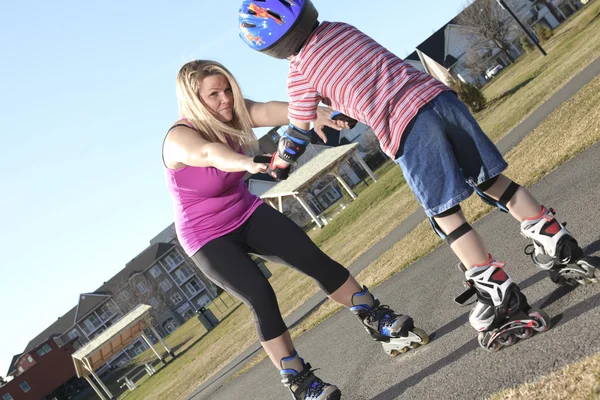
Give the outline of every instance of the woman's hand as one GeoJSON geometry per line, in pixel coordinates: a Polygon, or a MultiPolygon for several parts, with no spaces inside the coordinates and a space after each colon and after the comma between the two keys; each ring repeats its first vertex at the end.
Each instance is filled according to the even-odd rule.
{"type": "Polygon", "coordinates": [[[263,163],[255,163],[251,157],[246,157],[248,158],[243,161],[243,165],[246,171],[252,174],[263,173],[267,173],[268,171],[268,165],[263,163]]]}

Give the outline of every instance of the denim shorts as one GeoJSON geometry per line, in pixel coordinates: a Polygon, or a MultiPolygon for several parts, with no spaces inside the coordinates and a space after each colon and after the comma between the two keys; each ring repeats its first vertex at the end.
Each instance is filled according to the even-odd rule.
{"type": "Polygon", "coordinates": [[[442,93],[422,108],[409,124],[404,132],[399,149],[395,157],[395,162],[401,167],[408,184],[429,217],[442,213],[470,197],[474,191],[473,187],[500,174],[508,165],[494,144],[482,130],[466,106],[453,92],[447,91],[442,93]]]}

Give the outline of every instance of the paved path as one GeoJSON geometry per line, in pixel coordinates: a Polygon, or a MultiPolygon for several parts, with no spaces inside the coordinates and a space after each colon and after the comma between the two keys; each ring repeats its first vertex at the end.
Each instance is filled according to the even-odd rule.
{"type": "MultiPolygon", "coordinates": [[[[396,308],[413,316],[429,332],[436,331],[436,340],[426,347],[397,359],[382,358],[380,348],[371,341],[364,341],[365,332],[348,313],[338,313],[312,331],[305,334],[296,342],[303,355],[314,365],[326,369],[327,377],[344,388],[344,398],[357,399],[393,399],[404,393],[408,386],[431,380],[428,376],[471,353],[477,346],[467,322],[468,308],[461,308],[452,304],[452,299],[461,289],[461,274],[448,266],[456,263],[449,249],[444,247],[419,261],[377,288],[376,293],[396,308]],[[414,374],[401,379],[405,374],[385,370],[382,366],[406,368],[414,374]],[[355,374],[369,370],[364,389],[355,374]],[[328,350],[337,348],[344,357],[337,358],[328,350]],[[430,286],[446,282],[446,287],[430,286]],[[427,297],[427,293],[437,293],[434,298],[427,297]],[[378,384],[386,391],[377,391],[378,384]],[[373,362],[361,362],[366,357],[373,362]],[[410,289],[402,288],[410,283],[410,289]]],[[[598,240],[599,221],[576,213],[598,203],[594,195],[600,192],[599,176],[585,171],[600,171],[600,149],[596,145],[535,185],[534,192],[537,197],[558,210],[560,218],[568,219],[579,240],[584,244],[598,240]],[[560,187],[568,190],[563,202],[558,200],[560,187]],[[572,193],[578,193],[576,202],[569,202],[572,193]],[[589,196],[585,197],[579,193],[578,186],[589,196]],[[558,178],[564,180],[564,184],[557,183],[558,178]]],[[[252,399],[281,399],[282,391],[272,387],[278,380],[277,373],[271,365],[265,362],[224,387],[223,382],[261,349],[258,341],[226,367],[211,381],[199,387],[191,396],[192,400],[236,398],[248,397],[249,379],[254,379],[252,399]]],[[[600,59],[597,59],[497,144],[504,154],[517,144],[555,109],[600,73],[600,59]]],[[[517,233],[518,226],[506,223],[507,215],[495,211],[475,225],[483,234],[497,258],[519,265],[528,263],[520,248],[526,244],[517,233]],[[502,237],[498,231],[507,232],[502,237]]],[[[424,213],[420,209],[357,260],[349,268],[354,275],[360,272],[425,219],[424,213]]],[[[535,288],[540,300],[555,288],[542,274],[533,268],[517,268],[508,266],[518,282],[520,273],[533,283],[541,281],[535,288]]],[[[494,359],[512,360],[503,355],[530,348],[531,343],[545,343],[543,337],[560,337],[553,334],[561,330],[560,325],[551,331],[491,357],[478,351],[473,353],[474,359],[484,362],[494,359]]],[[[325,300],[325,296],[319,292],[285,320],[292,326],[325,300]]],[[[461,393],[462,398],[476,398],[483,392],[464,393],[459,385],[468,374],[454,370],[438,377],[441,382],[447,381],[461,393]]],[[[586,311],[590,306],[589,301],[600,300],[594,289],[582,288],[568,295],[585,304],[586,311]],[[586,300],[585,292],[597,296],[586,300]]],[[[495,385],[504,382],[490,375],[490,381],[478,385],[492,392],[509,384],[495,385]]],[[[405,398],[452,398],[451,392],[441,391],[439,396],[431,396],[423,391],[405,398]]],[[[521,371],[517,374],[510,373],[522,381],[543,371],[539,368],[532,372],[521,371]]],[[[482,367],[469,358],[469,371],[479,371],[482,367]]],[[[574,361],[591,350],[584,346],[574,361]]],[[[550,341],[546,349],[561,345],[546,338],[550,341]]],[[[565,319],[575,320],[576,316],[565,315],[565,319]]],[[[596,342],[596,351],[600,350],[600,339],[596,342]]],[[[538,347],[533,356],[543,354],[538,347]]],[[[592,251],[600,247],[597,243],[592,245],[592,251]]],[[[526,292],[533,302],[539,300],[526,292]]],[[[525,360],[519,360],[521,365],[530,364],[525,360]]],[[[435,387],[446,387],[436,381],[435,387]]]]}

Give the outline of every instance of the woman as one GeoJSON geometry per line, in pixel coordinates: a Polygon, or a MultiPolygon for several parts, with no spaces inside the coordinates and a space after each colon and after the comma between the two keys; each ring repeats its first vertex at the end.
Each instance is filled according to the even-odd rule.
{"type": "MultiPolygon", "coordinates": [[[[196,60],[185,64],[179,72],[176,85],[179,108],[182,119],[173,125],[167,134],[163,146],[163,157],[168,187],[174,199],[176,228],[179,241],[186,252],[209,279],[240,298],[254,313],[258,333],[263,347],[273,363],[281,372],[283,382],[297,399],[339,399],[342,392],[335,386],[323,382],[310,371],[311,366],[298,356],[280,312],[274,291],[248,253],[281,260],[313,278],[331,299],[349,308],[358,315],[369,332],[383,341],[391,342],[399,336],[406,338],[414,326],[410,317],[396,314],[373,297],[366,287],[361,287],[345,268],[324,254],[296,224],[249,192],[243,181],[245,173],[267,173],[267,165],[254,162],[250,154],[257,144],[252,127],[287,125],[287,103],[279,102],[259,103],[245,100],[235,79],[225,67],[213,61],[196,60]]],[[[322,109],[316,124],[337,127],[327,116],[332,110],[322,109]]]]}

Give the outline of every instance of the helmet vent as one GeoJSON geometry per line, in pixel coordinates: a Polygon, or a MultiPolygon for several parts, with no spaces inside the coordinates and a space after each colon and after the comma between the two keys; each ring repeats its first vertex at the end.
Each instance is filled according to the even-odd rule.
{"type": "Polygon", "coordinates": [[[289,1],[285,0],[279,0],[280,4],[281,3],[288,8],[291,9],[292,5],[294,4],[289,1]]]}

